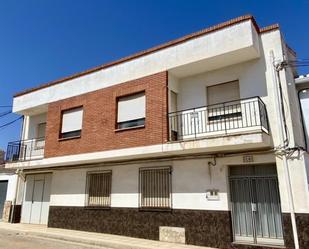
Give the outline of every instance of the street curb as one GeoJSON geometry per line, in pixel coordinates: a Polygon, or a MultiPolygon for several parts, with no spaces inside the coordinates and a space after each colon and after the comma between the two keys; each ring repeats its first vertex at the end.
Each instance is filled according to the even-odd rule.
{"type": "MultiPolygon", "coordinates": [[[[91,246],[101,247],[111,249],[156,249],[160,248],[183,249],[215,249],[213,248],[205,247],[183,244],[179,244],[149,240],[144,239],[121,236],[123,241],[119,241],[116,237],[119,235],[114,235],[115,237],[115,241],[113,241],[113,238],[84,238],[72,235],[65,235],[66,230],[62,231],[65,233],[62,235],[56,234],[51,231],[47,232],[30,231],[26,229],[21,229],[9,227],[0,227],[0,231],[2,230],[9,231],[20,234],[40,238],[52,239],[62,241],[76,243],[91,246]],[[130,241],[130,239],[135,239],[140,241],[130,241]],[[141,243],[137,245],[138,242],[141,243]]],[[[81,230],[77,232],[82,232],[81,230]]]]}
{"type": "Polygon", "coordinates": [[[94,240],[94,239],[77,238],[73,236],[62,236],[53,234],[49,234],[34,232],[27,232],[27,234],[32,235],[38,237],[60,240],[68,242],[71,242],[94,246],[105,247],[113,249],[152,249],[155,247],[151,246],[141,246],[131,245],[128,243],[122,243],[118,241],[116,242],[99,239],[94,240]]]}

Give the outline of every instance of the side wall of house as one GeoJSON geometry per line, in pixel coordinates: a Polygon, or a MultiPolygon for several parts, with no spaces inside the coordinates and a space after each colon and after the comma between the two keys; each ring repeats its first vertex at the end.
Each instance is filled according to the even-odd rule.
{"type": "MultiPolygon", "coordinates": [[[[260,59],[265,62],[265,76],[267,83],[267,98],[263,99],[267,107],[271,135],[274,143],[274,147],[276,148],[283,145],[281,139],[282,135],[280,131],[281,129],[278,120],[279,118],[281,105],[276,101],[279,97],[276,93],[276,87],[278,91],[279,80],[274,67],[274,62],[282,62],[285,58],[285,53],[284,42],[282,39],[282,35],[278,29],[277,31],[269,32],[261,35],[261,51],[263,51],[263,58],[260,59]]],[[[298,145],[303,146],[304,142],[300,120],[300,114],[296,98],[292,72],[289,68],[280,72],[281,85],[284,98],[286,121],[290,147],[298,145]]],[[[291,184],[295,209],[296,213],[309,213],[309,195],[306,180],[306,167],[303,155],[298,155],[295,153],[292,158],[288,161],[289,165],[289,171],[292,179],[291,184]]],[[[277,156],[276,161],[278,173],[279,186],[283,212],[289,212],[290,209],[288,193],[287,173],[283,165],[282,157],[277,156]]]]}

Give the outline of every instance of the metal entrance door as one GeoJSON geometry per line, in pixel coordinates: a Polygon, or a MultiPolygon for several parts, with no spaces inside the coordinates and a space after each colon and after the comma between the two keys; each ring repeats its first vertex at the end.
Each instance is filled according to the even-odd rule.
{"type": "Polygon", "coordinates": [[[52,174],[36,174],[34,175],[27,175],[26,179],[26,183],[25,194],[23,203],[22,208],[21,221],[22,223],[41,224],[47,224],[48,220],[49,205],[50,197],[50,190],[51,184],[52,174]]]}
{"type": "Polygon", "coordinates": [[[281,214],[280,200],[276,168],[274,165],[259,165],[255,166],[236,166],[230,167],[230,176],[229,174],[232,209],[232,216],[234,239],[235,241],[252,243],[257,244],[270,244],[283,245],[282,215],[281,214]]]}
{"type": "Polygon", "coordinates": [[[30,219],[30,223],[33,224],[40,224],[41,214],[43,200],[44,186],[44,180],[34,180],[33,188],[32,201],[30,219]]]}
{"type": "Polygon", "coordinates": [[[0,181],[0,219],[2,219],[3,212],[5,200],[6,200],[7,191],[8,181],[0,181]]]}

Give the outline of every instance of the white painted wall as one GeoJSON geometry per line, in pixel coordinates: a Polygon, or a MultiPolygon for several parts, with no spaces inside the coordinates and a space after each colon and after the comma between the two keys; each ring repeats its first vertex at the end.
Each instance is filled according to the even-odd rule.
{"type": "Polygon", "coordinates": [[[263,99],[267,97],[267,89],[263,63],[258,59],[212,71],[201,74],[179,79],[178,106],[178,110],[182,110],[207,105],[207,100],[206,87],[228,82],[230,81],[239,80],[240,96],[241,98],[245,98],[259,96],[263,99]]]}
{"type": "MultiPolygon", "coordinates": [[[[309,213],[309,200],[308,177],[308,162],[309,164],[308,156],[305,152],[305,154],[301,153],[299,157],[295,156],[288,160],[289,170],[291,182],[293,199],[294,202],[295,212],[300,213],[309,213]]],[[[276,159],[277,170],[279,183],[279,189],[281,201],[281,207],[283,212],[289,212],[290,208],[289,205],[287,188],[285,172],[282,160],[279,155],[276,159]]]]}
{"type": "MultiPolygon", "coordinates": [[[[213,210],[229,210],[229,194],[227,166],[231,165],[244,165],[242,156],[233,156],[231,157],[217,158],[217,165],[214,167],[209,167],[208,162],[214,159],[192,159],[150,163],[133,164],[114,166],[97,166],[89,168],[72,169],[64,170],[54,170],[53,174],[51,192],[50,205],[59,206],[85,206],[86,175],[87,171],[98,170],[112,170],[112,194],[111,203],[112,207],[119,207],[138,208],[138,176],[140,167],[172,166],[173,170],[172,174],[173,204],[173,209],[190,209],[213,210]],[[209,189],[219,189],[219,201],[206,200],[206,191],[209,189]]],[[[295,207],[295,211],[299,213],[309,213],[309,204],[306,200],[309,198],[307,173],[305,165],[305,160],[309,161],[308,156],[290,162],[290,166],[295,207]]],[[[270,153],[264,154],[253,155],[254,160],[253,164],[266,163],[276,163],[278,175],[282,212],[288,212],[289,210],[285,180],[282,161],[270,153]]]]}
{"type": "Polygon", "coordinates": [[[304,153],[304,157],[305,163],[306,172],[307,186],[309,190],[309,153],[304,153]]]}
{"type": "MultiPolygon", "coordinates": [[[[177,77],[178,106],[178,110],[183,110],[207,105],[206,88],[210,86],[231,81],[238,80],[240,88],[240,98],[246,98],[256,96],[260,96],[264,103],[266,104],[271,131],[275,146],[279,145],[280,141],[278,131],[277,113],[278,109],[275,104],[275,100],[274,85],[277,85],[273,63],[270,57],[270,52],[272,51],[276,60],[282,60],[284,57],[280,32],[279,30],[262,34],[260,35],[260,45],[261,57],[259,58],[215,70],[209,71],[203,73],[181,78],[177,77]]],[[[302,128],[300,120],[300,113],[295,88],[292,70],[282,71],[280,76],[282,81],[285,100],[288,104],[286,107],[287,123],[289,130],[291,147],[298,145],[304,146],[304,142],[302,134],[302,128]]],[[[175,83],[175,76],[170,76],[169,88],[174,89],[175,83]]]]}
{"type": "Polygon", "coordinates": [[[128,160],[144,158],[156,158],[162,156],[174,156],[193,153],[216,153],[219,151],[223,153],[227,151],[232,151],[249,150],[270,148],[271,145],[270,136],[259,129],[258,130],[254,128],[247,133],[242,130],[235,129],[236,133],[228,132],[228,136],[221,134],[218,136],[202,139],[185,141],[174,143],[169,143],[145,146],[134,147],[122,149],[111,150],[73,155],[45,158],[39,160],[35,160],[16,162],[6,164],[6,168],[19,169],[45,169],[51,167],[55,167],[64,166],[85,164],[128,160]]]}
{"type": "Polygon", "coordinates": [[[226,210],[228,210],[228,196],[227,167],[223,164],[222,160],[218,160],[218,165],[214,167],[209,167],[207,158],[203,160],[195,160],[177,161],[173,162],[173,207],[180,209],[226,210]],[[206,191],[209,189],[219,189],[219,201],[207,200],[206,195],[206,191]]]}
{"type": "MultiPolygon", "coordinates": [[[[306,169],[306,162],[305,155],[300,155],[300,157],[289,160],[289,166],[291,178],[292,189],[295,208],[295,211],[299,213],[309,213],[309,198],[308,181],[306,169]]],[[[287,204],[287,202],[284,203],[287,204]]]]}
{"type": "Polygon", "coordinates": [[[0,176],[0,181],[4,181],[7,180],[8,182],[7,194],[6,199],[8,201],[13,201],[15,197],[16,188],[17,180],[17,175],[13,174],[7,174],[1,173],[0,176]]]}
{"type": "Polygon", "coordinates": [[[93,91],[124,82],[185,65],[191,63],[211,59],[212,63],[208,66],[213,68],[236,63],[258,57],[259,55],[259,50],[256,31],[252,24],[251,19],[202,36],[171,47],[166,48],[142,57],[123,63],[77,78],[46,88],[14,98],[13,105],[13,111],[22,113],[29,109],[36,107],[43,106],[51,102],[93,91]],[[231,57],[229,60],[222,60],[222,57],[228,56],[229,53],[239,55],[231,57]],[[220,59],[214,65],[216,57],[220,59]]]}
{"type": "Polygon", "coordinates": [[[24,139],[29,139],[38,138],[37,135],[37,130],[38,124],[46,122],[47,118],[47,114],[45,113],[40,114],[30,116],[26,116],[24,126],[25,124],[24,131],[24,139]]]}
{"type": "MultiPolygon", "coordinates": [[[[289,133],[292,133],[292,140],[290,145],[291,147],[296,146],[300,146],[305,147],[305,138],[303,132],[302,123],[301,110],[299,102],[298,95],[295,82],[295,72],[296,68],[286,68],[284,72],[286,73],[283,77],[283,83],[285,87],[285,91],[286,91],[284,100],[286,107],[285,107],[288,111],[287,115],[290,131],[289,129],[289,133]]],[[[284,41],[283,41],[282,45],[283,55],[285,59],[292,60],[296,60],[295,56],[291,55],[284,41]]]]}
{"type": "MultiPolygon", "coordinates": [[[[138,208],[138,176],[140,167],[172,166],[172,200],[174,209],[190,209],[213,210],[229,210],[227,165],[238,165],[243,164],[242,156],[232,156],[234,157],[217,158],[217,165],[214,167],[208,167],[208,161],[213,161],[213,159],[196,159],[147,163],[100,167],[84,168],[65,170],[55,170],[53,173],[50,204],[52,206],[85,206],[85,200],[86,172],[94,170],[112,170],[112,184],[111,207],[119,207],[138,208]],[[205,191],[209,189],[219,189],[220,200],[216,201],[212,200],[207,200],[205,191]]],[[[274,163],[275,159],[273,155],[269,154],[263,155],[254,155],[254,163],[274,163]]]]}
{"type": "Polygon", "coordinates": [[[54,171],[53,174],[51,188],[51,192],[50,205],[73,206],[83,206],[85,201],[86,174],[86,170],[68,170],[64,171],[54,171]]]}
{"type": "MultiPolygon", "coordinates": [[[[278,84],[270,54],[271,50],[274,54],[275,60],[281,61],[285,58],[285,49],[284,44],[281,39],[281,35],[279,31],[274,31],[261,35],[260,51],[263,51],[261,58],[201,74],[178,79],[178,110],[192,108],[207,105],[207,100],[206,87],[217,84],[235,80],[239,80],[241,98],[246,98],[259,95],[266,105],[267,109],[271,134],[275,146],[280,146],[280,137],[277,119],[279,108],[276,107],[274,87],[278,84]]],[[[280,72],[285,104],[288,103],[285,107],[286,119],[289,134],[290,148],[297,145],[304,146],[304,140],[300,116],[300,111],[292,71],[288,70],[280,72]]],[[[309,198],[307,184],[306,164],[302,156],[288,161],[292,180],[293,195],[296,212],[309,212],[309,198]]],[[[289,212],[287,190],[285,176],[281,159],[278,157],[276,161],[279,174],[279,181],[282,206],[283,211],[289,212]]]]}

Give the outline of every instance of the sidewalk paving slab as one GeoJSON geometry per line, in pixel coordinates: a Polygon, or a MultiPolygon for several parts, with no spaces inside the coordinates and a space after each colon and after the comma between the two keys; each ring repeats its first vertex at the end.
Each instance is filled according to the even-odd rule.
{"type": "Polygon", "coordinates": [[[214,248],[197,246],[172,243],[149,240],[116,235],[72,230],[53,228],[49,228],[43,225],[21,224],[12,224],[8,223],[0,222],[0,230],[9,230],[13,232],[22,233],[26,235],[59,240],[71,242],[80,243],[88,245],[98,246],[116,249],[156,249],[160,248],[165,249],[216,249],[214,248]]]}

